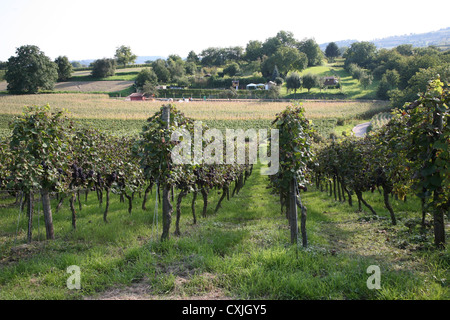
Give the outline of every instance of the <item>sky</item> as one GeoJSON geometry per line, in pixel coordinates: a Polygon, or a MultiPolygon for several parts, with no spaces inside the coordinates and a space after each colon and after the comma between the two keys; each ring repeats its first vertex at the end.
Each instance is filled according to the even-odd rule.
{"type": "Polygon", "coordinates": [[[192,49],[197,53],[209,47],[245,46],[251,40],[263,41],[274,36],[281,30],[293,32],[295,39],[314,38],[318,44],[350,39],[368,41],[389,36],[428,32],[450,27],[448,16],[450,9],[450,0],[425,1],[385,0],[370,1],[352,0],[270,0],[237,1],[195,0],[145,0],[76,0],[0,0],[0,61],[6,61],[21,45],[37,45],[51,60],[63,54],[71,60],[95,59],[114,56],[116,48],[122,45],[130,46],[133,53],[139,56],[167,56],[173,53],[185,58],[192,49]]]}

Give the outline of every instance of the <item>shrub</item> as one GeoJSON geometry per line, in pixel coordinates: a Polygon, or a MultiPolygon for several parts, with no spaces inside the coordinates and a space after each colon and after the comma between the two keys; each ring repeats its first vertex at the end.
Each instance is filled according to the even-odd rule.
{"type": "Polygon", "coordinates": [[[305,75],[304,75],[302,80],[303,84],[303,87],[307,88],[309,92],[311,88],[319,86],[319,78],[317,74],[313,74],[309,73],[305,75]]]}
{"type": "Polygon", "coordinates": [[[110,76],[114,76],[116,67],[116,61],[113,59],[103,58],[105,59],[99,59],[94,61],[92,65],[92,73],[91,73],[94,78],[104,78],[110,76]]]}
{"type": "Polygon", "coordinates": [[[297,72],[293,72],[287,76],[286,79],[286,86],[288,90],[294,89],[295,94],[297,90],[297,89],[301,88],[302,84],[302,80],[300,76],[297,72]]]}
{"type": "Polygon", "coordinates": [[[232,62],[232,63],[225,67],[223,71],[224,74],[232,77],[236,75],[236,74],[240,72],[240,68],[238,64],[236,62],[232,62]]]}
{"type": "Polygon", "coordinates": [[[140,89],[141,88],[148,82],[148,83],[152,83],[154,86],[158,81],[158,79],[156,74],[153,70],[149,68],[145,68],[140,71],[135,81],[135,83],[136,87],[140,89]]]}
{"type": "Polygon", "coordinates": [[[73,70],[72,64],[70,63],[68,58],[65,56],[60,56],[54,60],[58,68],[57,73],[58,71],[58,81],[65,81],[70,78],[73,70]]]}
{"type": "Polygon", "coordinates": [[[285,80],[281,77],[276,77],[274,81],[278,86],[282,85],[284,81],[285,80]]]}

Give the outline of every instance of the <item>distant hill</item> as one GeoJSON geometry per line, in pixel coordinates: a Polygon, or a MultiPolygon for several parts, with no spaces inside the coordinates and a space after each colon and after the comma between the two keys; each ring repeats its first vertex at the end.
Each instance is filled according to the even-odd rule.
{"type": "MultiPolygon", "coordinates": [[[[406,44],[410,44],[416,47],[424,47],[428,46],[433,45],[437,46],[443,49],[448,49],[450,46],[450,27],[441,30],[424,33],[394,36],[378,39],[371,40],[370,42],[374,43],[378,48],[384,48],[388,49],[393,48],[399,45],[406,44]]],[[[333,41],[340,47],[349,47],[353,43],[359,40],[342,40],[340,41],[333,41]]],[[[328,43],[318,45],[324,51],[328,43]]]]}
{"type": "MultiPolygon", "coordinates": [[[[143,64],[147,61],[154,61],[161,58],[162,59],[166,59],[166,57],[160,56],[138,56],[135,62],[135,64],[143,64]]],[[[77,61],[81,63],[81,65],[85,66],[89,66],[90,64],[91,63],[95,61],[97,59],[86,59],[84,60],[74,60],[70,62],[72,62],[77,61]]]]}

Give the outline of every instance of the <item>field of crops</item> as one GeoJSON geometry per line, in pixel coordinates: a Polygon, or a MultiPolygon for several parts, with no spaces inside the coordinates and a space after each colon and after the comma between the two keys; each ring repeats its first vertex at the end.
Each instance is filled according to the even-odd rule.
{"type": "MultiPolygon", "coordinates": [[[[68,110],[71,117],[85,124],[121,135],[134,135],[140,132],[145,120],[160,108],[164,104],[169,102],[157,101],[135,102],[109,98],[106,94],[69,94],[51,94],[27,96],[12,96],[8,95],[0,96],[0,136],[5,136],[9,133],[8,124],[13,116],[21,114],[24,106],[49,104],[53,108],[63,108],[68,110]]],[[[234,129],[240,128],[244,129],[251,128],[257,129],[269,127],[275,115],[287,106],[289,102],[231,101],[203,101],[181,102],[174,101],[177,108],[192,118],[203,121],[210,127],[222,130],[227,128],[234,129]]],[[[352,124],[359,119],[370,119],[373,115],[388,110],[387,102],[338,101],[303,101],[308,119],[312,120],[319,133],[325,136],[332,132],[336,126],[342,126],[352,124]]],[[[343,128],[337,131],[338,135],[348,128],[343,128]]],[[[102,83],[111,83],[109,80],[102,83]]]]}
{"type": "MultiPolygon", "coordinates": [[[[48,95],[18,96],[5,95],[0,97],[0,114],[11,115],[20,114],[24,106],[31,105],[43,105],[48,103],[51,107],[65,108],[76,118],[107,119],[146,119],[167,102],[157,101],[138,102],[121,99],[110,99],[108,95],[94,94],[50,94],[48,95]]],[[[179,103],[175,101],[176,107],[188,116],[198,120],[212,119],[219,120],[273,119],[276,114],[284,109],[290,103],[286,102],[270,102],[250,101],[246,102],[234,101],[196,101],[179,103]]],[[[304,101],[303,105],[306,110],[307,117],[311,119],[332,118],[354,118],[372,116],[377,113],[387,110],[388,106],[387,102],[333,101],[304,101]]]]}

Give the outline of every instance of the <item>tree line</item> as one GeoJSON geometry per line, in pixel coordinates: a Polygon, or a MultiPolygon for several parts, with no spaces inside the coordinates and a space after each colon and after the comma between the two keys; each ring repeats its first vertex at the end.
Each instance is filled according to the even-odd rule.
{"type": "MultiPolygon", "coordinates": [[[[332,63],[339,57],[344,57],[344,68],[366,88],[377,80],[376,96],[380,100],[391,100],[393,107],[401,107],[405,102],[415,100],[417,92],[424,92],[428,80],[439,75],[445,83],[450,79],[450,51],[441,51],[434,46],[419,48],[404,44],[391,49],[378,49],[373,43],[364,41],[352,43],[348,48],[340,48],[333,42],[329,43],[323,53],[314,39],[297,40],[290,31],[280,31],[274,36],[268,38],[264,41],[250,40],[245,47],[236,46],[223,48],[217,47],[209,47],[198,53],[191,50],[185,60],[175,53],[166,58],[146,62],[147,67],[136,77],[135,88],[150,95],[157,95],[156,85],[170,84],[178,87],[203,88],[219,88],[230,89],[231,79],[240,80],[240,85],[244,86],[251,82],[258,83],[271,80],[279,85],[286,82],[288,89],[295,91],[299,88],[323,88],[320,79],[313,75],[308,75],[305,80],[297,75],[307,67],[322,65],[326,59],[332,63]]],[[[17,49],[16,54],[6,62],[0,63],[0,68],[6,69],[5,79],[8,83],[8,90],[12,93],[35,93],[41,90],[52,90],[55,81],[66,81],[74,70],[66,56],[61,56],[52,61],[35,46],[23,46],[17,49]]],[[[90,67],[94,80],[114,75],[118,65],[126,66],[134,63],[137,57],[129,47],[121,45],[117,48],[113,58],[106,58],[95,60],[90,67]]]]}
{"type": "Polygon", "coordinates": [[[345,59],[344,66],[349,73],[367,87],[373,80],[379,81],[376,91],[377,97],[382,100],[390,100],[393,107],[402,107],[404,103],[416,100],[418,92],[425,92],[428,84],[428,81],[439,76],[442,81],[448,84],[450,81],[450,51],[442,51],[437,48],[432,46],[420,48],[407,44],[401,45],[391,49],[378,49],[372,42],[354,42],[342,55],[345,59]]]}

